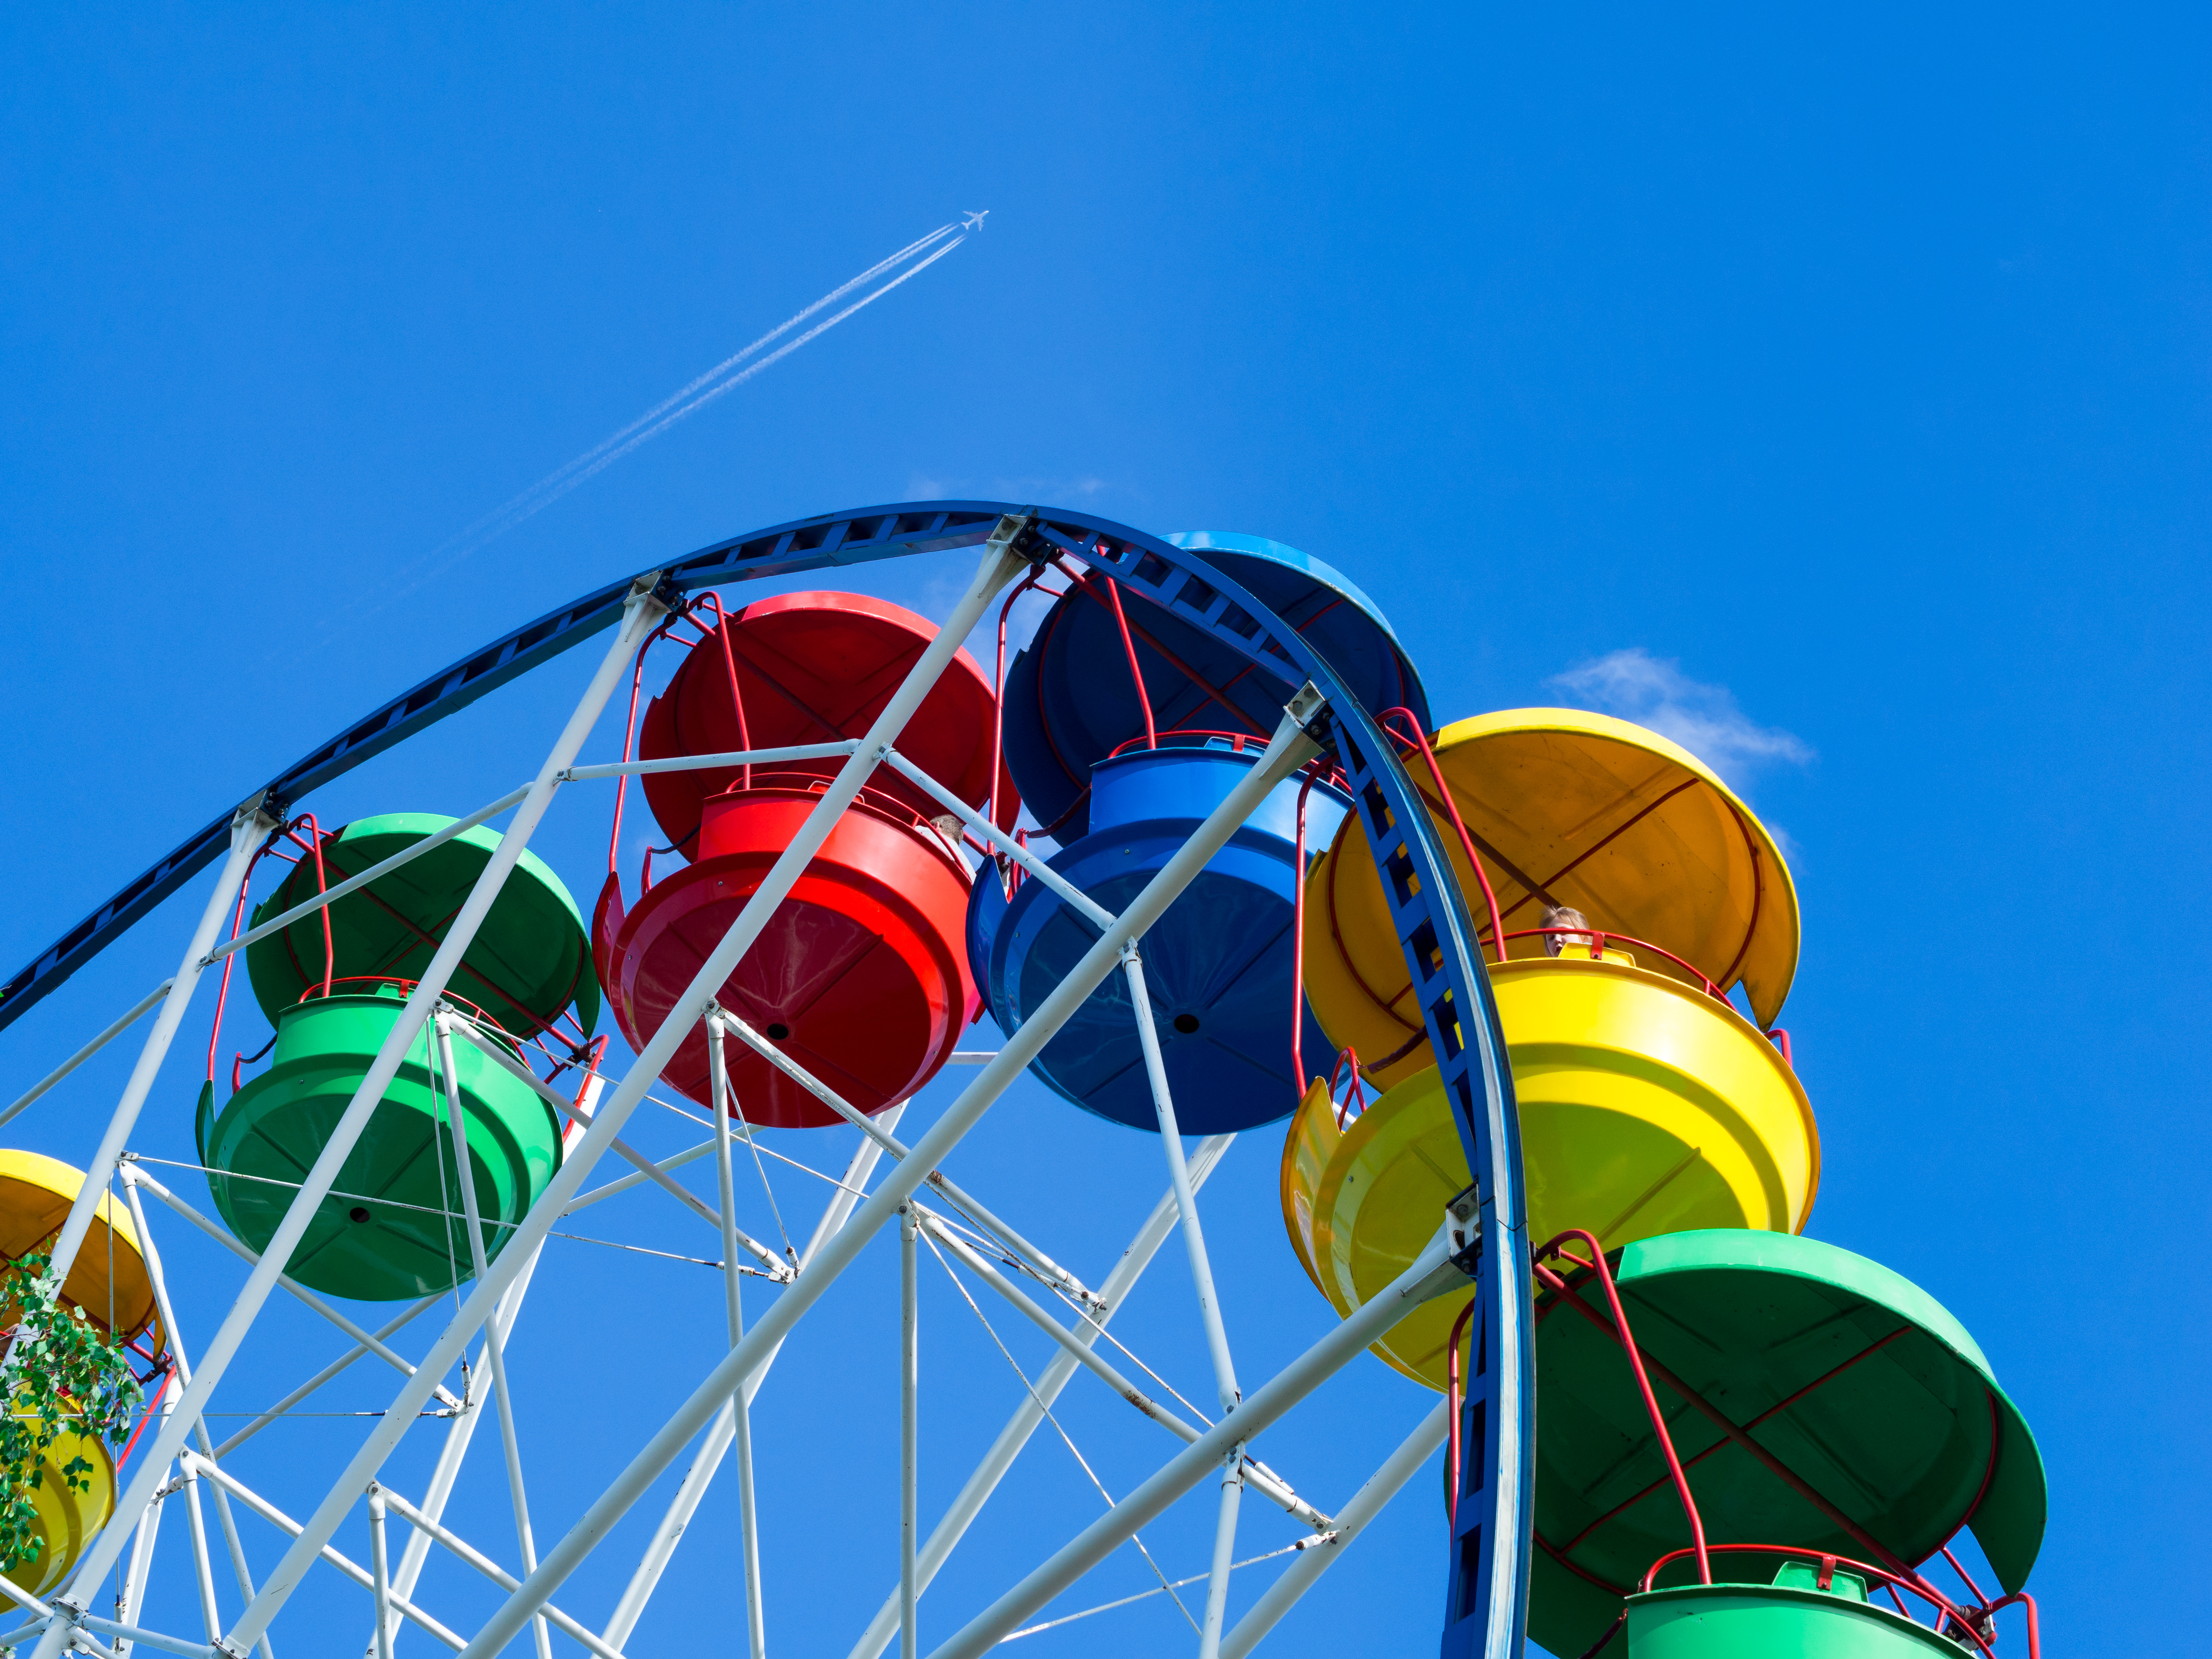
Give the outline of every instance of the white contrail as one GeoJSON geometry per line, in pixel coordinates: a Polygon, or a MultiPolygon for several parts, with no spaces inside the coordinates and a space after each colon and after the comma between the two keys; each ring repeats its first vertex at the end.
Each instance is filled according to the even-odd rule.
{"type": "Polygon", "coordinates": [[[698,398],[694,396],[798,325],[951,233],[956,227],[948,224],[934,230],[836,288],[774,329],[700,375],[638,416],[433,550],[428,556],[471,552],[527,520],[585,480],[702,405],[817,336],[951,251],[965,237],[957,237],[891,281],[760,362],[698,398]]]}
{"type": "MultiPolygon", "coordinates": [[[[721,381],[641,431],[635,428],[653,416],[650,413],[625,430],[635,434],[610,450],[605,445],[572,465],[580,467],[548,481],[551,486],[485,537],[503,533],[648,441],[794,351],[949,253],[967,238],[955,239],[878,288],[773,352],[721,381]]],[[[664,410],[676,399],[671,398],[658,407],[664,410]]]]}
{"type": "Polygon", "coordinates": [[[791,318],[697,377],[639,416],[471,525],[432,551],[432,557],[466,544],[474,546],[509,527],[506,520],[520,523],[543,505],[536,498],[556,489],[580,469],[586,467],[635,433],[715,380],[808,318],[951,234],[957,228],[949,222],[880,261],[813,302],[791,318]]]}

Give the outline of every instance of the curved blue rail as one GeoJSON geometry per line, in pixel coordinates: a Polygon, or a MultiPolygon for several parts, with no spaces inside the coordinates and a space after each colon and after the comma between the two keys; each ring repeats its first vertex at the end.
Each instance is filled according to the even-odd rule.
{"type": "MultiPolygon", "coordinates": [[[[1368,836],[1475,1182],[1479,1230],[1462,1261],[1478,1280],[1474,1358],[1463,1418],[1462,1485],[1448,1577],[1443,1658],[1516,1659],[1523,1650],[1534,1468],[1534,1327],[1520,1141],[1510,1079],[1490,986],[1474,947],[1475,927],[1425,810],[1389,741],[1312,645],[1204,555],[1093,515],[977,501],[885,506],[811,518],[719,543],[663,568],[658,580],[674,592],[982,544],[1006,513],[1030,518],[1017,550],[1042,561],[1066,552],[1111,572],[1121,585],[1242,653],[1289,696],[1310,680],[1328,702],[1314,734],[1339,757],[1368,836]]],[[[401,694],[276,776],[258,794],[287,805],[615,622],[634,580],[626,577],[530,623],[401,694]]],[[[228,847],[231,816],[225,813],[142,874],[0,987],[0,1029],[7,1025],[228,847]]]]}

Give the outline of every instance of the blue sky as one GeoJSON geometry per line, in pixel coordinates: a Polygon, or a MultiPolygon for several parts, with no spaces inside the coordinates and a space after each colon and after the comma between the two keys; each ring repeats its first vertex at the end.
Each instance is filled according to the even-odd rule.
{"type": "MultiPolygon", "coordinates": [[[[2185,8],[1508,14],[1497,8],[915,8],[74,9],[0,22],[11,88],[0,122],[0,546],[11,594],[0,665],[14,762],[0,820],[16,874],[0,939],[9,970],[185,834],[394,690],[586,588],[720,538],[818,510],[941,494],[1045,500],[1145,526],[1267,534],[1340,566],[1382,605],[1424,670],[1439,718],[1565,698],[1650,718],[1710,752],[1788,840],[1805,910],[1805,957],[1788,1014],[1826,1153],[1812,1231],[1917,1279],[1972,1329],[2042,1439],[2054,1506],[2038,1589],[2057,1647],[2149,1649],[2167,1604],[2113,1586],[2186,1583],[2212,1462],[2198,1392],[2207,1297],[2185,1264],[2206,1218],[2205,962],[2207,374],[2212,358],[2204,17],[2185,8]],[[820,294],[965,208],[989,226],[923,275],[491,543],[431,557],[465,527],[820,294]]],[[[763,1485],[796,1520],[768,1544],[778,1650],[838,1655],[891,1579],[892,1261],[879,1250],[770,1382],[763,1485]]],[[[563,1524],[713,1355],[720,1302],[704,1271],[576,1247],[518,1339],[533,1408],[571,1416],[532,1497],[563,1524]]],[[[1157,1193],[1157,1151],[1023,1087],[978,1139],[975,1186],[1022,1185],[1100,1269],[1157,1193]]],[[[588,672],[581,653],[313,799],[327,822],[389,809],[465,811],[532,771],[588,672]]],[[[1281,1237],[1265,1133],[1242,1142],[1207,1194],[1231,1328],[1261,1373],[1316,1336],[1325,1317],[1281,1237]]],[[[1305,1606],[1304,1636],[1358,1651],[1419,1650],[1437,1621],[1443,1547],[1425,1477],[1305,1606]]],[[[1063,1450],[1040,1443],[925,1615],[937,1636],[1084,1521],[1096,1502],[1063,1450]]],[[[171,969],[198,900],[179,898],[0,1038],[9,1075],[34,1075],[171,969]]],[[[1346,1493],[1423,1408],[1409,1385],[1369,1365],[1332,1386],[1328,1421],[1267,1449],[1316,1493],[1346,1493]]],[[[922,1508],[941,1504],[1018,1387],[941,1283],[925,1316],[950,1375],[922,1508]]],[[[658,1641],[737,1627],[733,1510],[716,1494],[682,1588],[641,1628],[658,1641]]],[[[114,1057],[8,1133],[82,1162],[126,1064],[114,1057]]],[[[1191,1381],[1204,1376],[1170,1252],[1130,1322],[1191,1381]]],[[[199,1011],[148,1115],[141,1145],[185,1158],[199,1011]]],[[[1182,1627],[1159,1598],[1031,1643],[1103,1654],[1182,1627]]],[[[587,891],[605,809],[589,802],[550,821],[538,848],[587,891]]],[[[1068,1427],[1125,1489],[1162,1451],[1087,1407],[1068,1427]]],[[[168,1227],[204,1334],[236,1277],[168,1227]]],[[[877,572],[878,592],[941,611],[966,564],[877,572]]],[[[231,1388],[249,1406],[311,1368],[320,1346],[263,1353],[231,1388]]],[[[610,1604],[635,1554],[626,1540],[579,1580],[579,1607],[610,1604]]],[[[1170,1575],[1203,1568],[1202,1518],[1152,1536],[1170,1575]]],[[[709,1254],[642,1200],[616,1235],[709,1254]]],[[[466,1524],[512,1546],[483,1449],[466,1524]]],[[[332,1578],[302,1591],[362,1631],[356,1592],[332,1578]]],[[[185,1580],[162,1578],[153,1616],[194,1627],[185,1580]]],[[[292,1425],[301,1455],[358,1424],[292,1425]]],[[[304,1504],[279,1453],[253,1474],[304,1504]]]]}

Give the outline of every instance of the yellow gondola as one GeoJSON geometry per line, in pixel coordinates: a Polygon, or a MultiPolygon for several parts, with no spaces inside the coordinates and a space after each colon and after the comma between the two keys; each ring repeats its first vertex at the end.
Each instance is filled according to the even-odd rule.
{"type": "MultiPolygon", "coordinates": [[[[1492,714],[1445,728],[1435,750],[1463,823],[1482,854],[1504,921],[1508,959],[1489,968],[1518,1101],[1533,1243],[1573,1225],[1589,1229],[1610,1248],[1663,1232],[1719,1226],[1793,1231],[1802,1230],[1817,1190],[1820,1144],[1810,1106],[1788,1062],[1765,1035],[1794,974],[1797,946],[1796,899],[1778,848],[1747,808],[1695,757],[1656,734],[1603,715],[1548,708],[1492,714]],[[1595,930],[1632,936],[1633,944],[1565,941],[1561,956],[1549,957],[1534,908],[1546,900],[1582,909],[1595,930]],[[1740,980],[1762,1024],[1754,1025],[1720,995],[1740,980]]],[[[1333,1044],[1375,1059],[1362,1069],[1389,1087],[1349,1122],[1317,1081],[1292,1119],[1281,1171],[1285,1222],[1303,1265],[1340,1314],[1347,1314],[1409,1264],[1469,1177],[1458,1133],[1408,997],[1407,974],[1356,817],[1309,877],[1306,994],[1333,1044]]],[[[1448,1334],[1465,1297],[1449,1297],[1417,1310],[1376,1352],[1401,1371],[1441,1389],[1448,1334]]],[[[1413,764],[1480,919],[1487,912],[1451,821],[1418,757],[1413,764]]]]}
{"type": "MultiPolygon", "coordinates": [[[[82,1308],[88,1319],[126,1340],[146,1330],[155,1320],[155,1304],[151,1282],[129,1212],[112,1195],[103,1195],[64,1286],[64,1299],[82,1308]]],[[[0,1150],[0,1251],[10,1261],[50,1249],[83,1183],[82,1172],[58,1160],[24,1150],[0,1150]]],[[[9,1326],[20,1316],[16,1309],[0,1310],[9,1326]]],[[[161,1351],[158,1338],[146,1346],[154,1355],[161,1351]]]]}
{"type": "MultiPolygon", "coordinates": [[[[27,1494],[34,1506],[40,1547],[34,1559],[0,1562],[0,1571],[36,1595],[60,1589],[86,1544],[105,1526],[115,1505],[115,1478],[112,1454],[96,1435],[64,1429],[46,1452],[41,1481],[27,1494]],[[82,1487],[73,1490],[60,1472],[80,1459],[89,1468],[78,1474],[82,1487]]],[[[155,1326],[156,1301],[131,1216],[112,1196],[103,1196],[64,1287],[64,1300],[82,1309],[89,1321],[127,1340],[155,1326]]],[[[82,1186],[82,1172],[51,1158],[22,1150],[0,1150],[0,1249],[12,1261],[49,1249],[82,1186]]],[[[21,1316],[19,1306],[0,1308],[0,1322],[11,1328],[21,1316]]],[[[161,1336],[157,1329],[143,1346],[154,1355],[161,1352],[161,1336]]]]}
{"type": "MultiPolygon", "coordinates": [[[[1581,909],[1598,928],[1656,945],[1680,962],[1650,957],[1644,964],[1686,981],[1711,981],[1723,994],[1741,982],[1762,1026],[1774,1024],[1795,974],[1800,939],[1796,893],[1778,847],[1751,811],[1702,761],[1663,737],[1626,721],[1585,711],[1541,708],[1504,711],[1454,723],[1437,734],[1433,749],[1462,821],[1482,855],[1504,927],[1510,958],[1544,956],[1538,928],[1544,900],[1581,909]]],[[[1307,891],[1305,994],[1334,1044],[1357,1052],[1366,1075],[1385,1087],[1432,1063],[1364,830],[1354,814],[1312,872],[1307,891]]],[[[1433,781],[1418,757],[1411,769],[1479,924],[1488,922],[1478,882],[1433,781]]]]}

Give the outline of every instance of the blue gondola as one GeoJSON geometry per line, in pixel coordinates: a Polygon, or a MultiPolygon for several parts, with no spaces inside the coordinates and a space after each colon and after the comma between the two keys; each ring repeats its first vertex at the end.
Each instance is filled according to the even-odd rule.
{"type": "MultiPolygon", "coordinates": [[[[1088,592],[1075,587],[1056,601],[1006,673],[1003,748],[1007,766],[1042,832],[1066,843],[1089,833],[1091,768],[1146,732],[1116,617],[1107,602],[1104,573],[1096,573],[1088,592]]],[[[1172,535],[1172,543],[1200,551],[1306,636],[1370,711],[1406,706],[1429,728],[1429,708],[1418,675],[1380,611],[1358,587],[1328,565],[1279,543],[1253,536],[1204,532],[1172,535]]],[[[1279,721],[1286,690],[1224,642],[1125,591],[1124,611],[1159,732],[1179,726],[1271,733],[1279,721]]]]}
{"type": "MultiPolygon", "coordinates": [[[[1240,1131],[1285,1115],[1297,1102],[1290,1046],[1296,816],[1300,779],[1281,783],[1141,940],[1146,975],[1180,1127],[1188,1134],[1240,1131]]],[[[1050,857],[1049,867],[1107,910],[1118,911],[1133,897],[1257,761],[1261,743],[1186,732],[1102,760],[1091,770],[1090,833],[1050,857]]],[[[978,880],[968,914],[970,959],[1000,1027],[1011,1034],[1097,940],[1097,932],[1042,882],[1024,879],[1009,899],[998,881],[978,880]]],[[[1093,1113],[1134,1127],[1158,1127],[1125,976],[1116,971],[1045,1047],[1031,1068],[1055,1091],[1093,1113]]],[[[1340,791],[1316,781],[1307,793],[1306,842],[1309,855],[1328,844],[1352,803],[1340,791]]],[[[1328,1043],[1310,1013],[1303,1013],[1306,1054],[1325,1054],[1328,1043]]]]}

